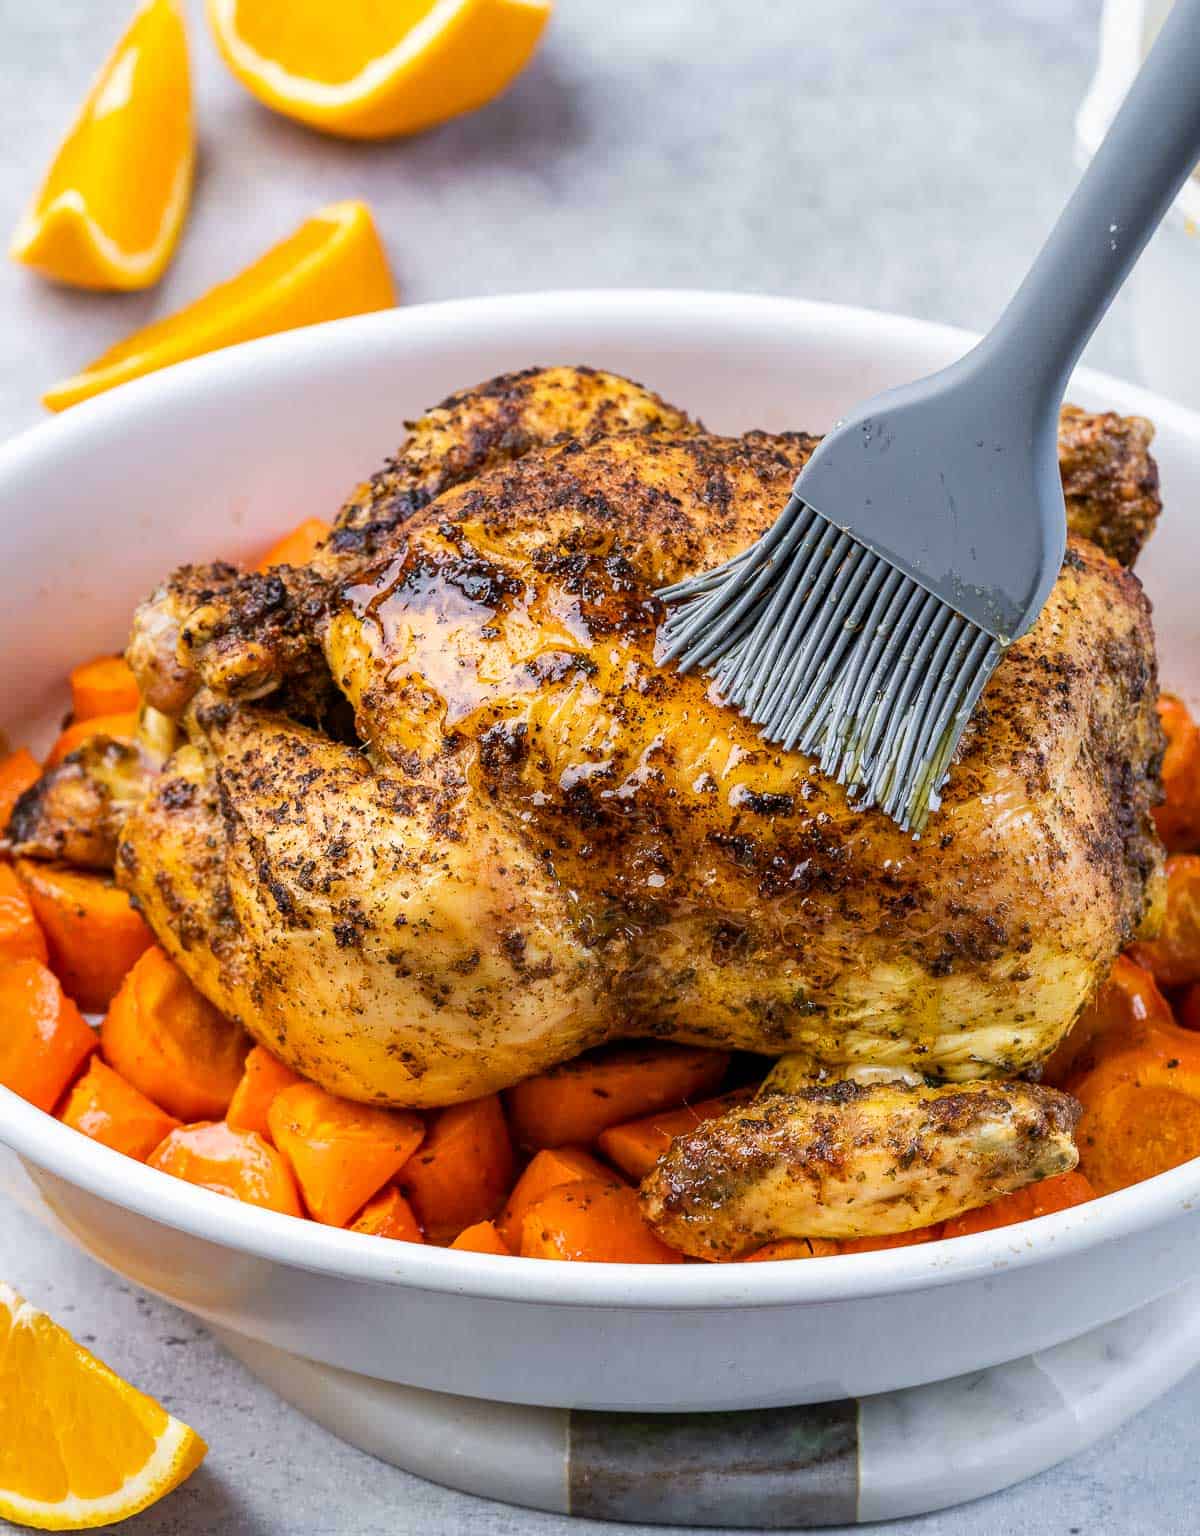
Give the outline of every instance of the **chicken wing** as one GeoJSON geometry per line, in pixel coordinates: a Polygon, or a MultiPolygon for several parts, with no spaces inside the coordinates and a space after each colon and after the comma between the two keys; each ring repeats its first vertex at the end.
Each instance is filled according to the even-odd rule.
{"type": "Polygon", "coordinates": [[[10,851],[16,856],[65,862],[79,868],[112,871],[121,829],[127,817],[144,799],[152,765],[143,747],[97,734],[48,771],[17,800],[9,819],[5,837],[10,851]]]}
{"type": "Polygon", "coordinates": [[[768,1094],[678,1138],[643,1182],[640,1197],[645,1216],[667,1243],[698,1258],[732,1258],[774,1239],[790,1237],[836,1238],[911,1231],[983,1204],[1039,1179],[1071,1170],[1078,1159],[1072,1136],[1080,1107],[1066,1095],[1020,1082],[928,1087],[843,1081],[790,1093],[768,1094]]]}

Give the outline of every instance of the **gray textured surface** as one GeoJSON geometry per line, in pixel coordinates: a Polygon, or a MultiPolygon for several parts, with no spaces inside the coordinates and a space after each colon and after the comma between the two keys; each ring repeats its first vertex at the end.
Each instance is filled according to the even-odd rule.
{"type": "MultiPolygon", "coordinates": [[[[646,0],[563,0],[540,58],[510,96],[477,117],[404,145],[359,146],[323,140],[256,107],[223,73],[191,6],[202,137],[202,170],[181,250],[164,284],[151,295],[111,298],[65,293],[0,262],[0,438],[39,419],[38,392],[131,328],[227,275],[325,201],[360,195],[372,200],[406,300],[573,284],[698,285],[772,291],[888,308],[983,327],[1022,270],[1072,181],[1071,119],[1093,64],[1097,0],[646,0]]],[[[614,1529],[533,1515],[443,1492],[345,1448],[266,1394],[188,1318],[133,1291],[38,1228],[16,1205],[0,1200],[0,1273],[210,1437],[208,1463],[178,1494],[126,1527],[131,1536],[393,1536],[404,1532],[582,1533],[614,1529]]],[[[1166,1536],[1195,1530],[1200,1476],[1194,1452],[1200,1377],[1195,1377],[1105,1444],[1021,1488],[958,1511],[889,1528],[929,1536],[1116,1531],[1166,1536]]],[[[0,0],[0,226],[11,228],[87,79],[123,23],[129,0],[0,0]]],[[[1094,341],[1090,360],[1120,373],[1133,371],[1127,314],[1120,305],[1094,341]]]]}

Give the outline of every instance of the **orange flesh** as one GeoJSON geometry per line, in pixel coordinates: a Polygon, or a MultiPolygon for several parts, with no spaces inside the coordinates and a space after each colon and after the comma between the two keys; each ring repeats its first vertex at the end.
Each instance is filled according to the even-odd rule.
{"type": "Polygon", "coordinates": [[[38,197],[46,208],[62,195],[78,195],[78,189],[86,188],[89,217],[111,238],[118,238],[123,250],[137,254],[152,248],[159,233],[163,209],[169,205],[179,172],[176,146],[184,134],[190,104],[177,82],[187,79],[186,43],[180,26],[160,7],[144,7],[104,67],[106,75],[63,144],[38,197]],[[131,141],[142,146],[135,166],[138,182],[135,195],[131,195],[129,157],[131,141]],[[156,124],[156,134],[130,134],[130,111],[137,111],[137,121],[156,124]]]}
{"type": "Polygon", "coordinates": [[[294,0],[255,0],[255,4],[238,7],[237,29],[242,41],[261,57],[271,59],[290,74],[336,86],[354,80],[372,60],[392,51],[412,28],[432,10],[436,0],[344,0],[334,11],[322,3],[298,3],[294,0]]]}
{"type": "Polygon", "coordinates": [[[281,331],[392,306],[397,300],[382,244],[366,205],[348,202],[321,210],[251,265],[191,303],[129,335],[97,357],[80,372],[48,390],[42,401],[52,410],[62,410],[111,387],[182,360],[281,331]]]}
{"type": "MultiPolygon", "coordinates": [[[[277,328],[256,329],[255,309],[266,295],[285,288],[300,264],[324,251],[330,239],[330,224],[316,215],[233,278],[214,287],[182,311],[155,321],[107,350],[92,362],[88,372],[108,370],[133,358],[177,342],[183,323],[195,341],[192,356],[235,339],[248,340],[277,328]],[[236,338],[229,334],[242,308],[247,311],[247,334],[236,338]],[[205,342],[210,335],[215,339],[210,345],[205,342]]],[[[317,314],[310,318],[317,320],[329,317],[317,314]]],[[[296,318],[292,324],[309,323],[296,318]]]]}

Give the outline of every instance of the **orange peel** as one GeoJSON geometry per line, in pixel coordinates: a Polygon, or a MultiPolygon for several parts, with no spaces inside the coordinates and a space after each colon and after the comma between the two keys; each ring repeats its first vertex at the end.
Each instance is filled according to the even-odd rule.
{"type": "Polygon", "coordinates": [[[11,258],[58,282],[89,289],[131,290],[149,287],[159,279],[173,254],[189,204],[196,155],[186,32],[177,0],[145,0],[99,73],[29,208],[19,222],[10,243],[11,258]]]}
{"type": "Polygon", "coordinates": [[[326,206],[234,278],[214,288],[187,307],[140,330],[105,352],[79,373],[49,390],[42,401],[56,412],[122,383],[178,362],[235,344],[301,326],[393,306],[395,294],[385,255],[369,209],[363,202],[351,201],[326,206]]]}
{"type": "Polygon", "coordinates": [[[529,62],[551,12],[551,0],[400,0],[383,7],[374,0],[345,0],[333,7],[324,0],[207,0],[207,16],[218,47],[233,74],[261,103],[324,132],[352,138],[382,138],[415,133],[484,105],[505,89],[529,62]]]}

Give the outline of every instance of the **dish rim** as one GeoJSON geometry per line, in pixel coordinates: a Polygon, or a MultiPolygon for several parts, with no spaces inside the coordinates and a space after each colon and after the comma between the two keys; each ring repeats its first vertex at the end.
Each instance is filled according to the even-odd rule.
{"type": "MultiPolygon", "coordinates": [[[[203,1241],[287,1266],[347,1280],[542,1305],[679,1310],[774,1307],[850,1301],[933,1288],[1064,1258],[1154,1228],[1195,1208],[1200,1199],[1200,1159],[1093,1202],[1008,1228],[923,1245],[803,1263],[654,1266],[573,1263],[476,1254],[356,1234],[239,1203],[170,1178],[87,1138],[0,1087],[0,1139],[19,1155],[89,1194],[203,1241]]],[[[363,337],[429,329],[446,336],[523,316],[628,323],[697,318],[719,307],[724,320],[777,319],[837,338],[870,332],[919,349],[964,350],[978,338],[968,331],[877,310],[780,297],[694,289],[567,290],[440,301],[330,322],[227,348],[128,383],[24,432],[0,447],[0,492],[31,465],[120,434],[123,424],[145,412],[185,410],[230,376],[296,378],[331,349],[350,355],[363,337]]],[[[1072,382],[1086,394],[1105,398],[1116,408],[1148,416],[1200,445],[1200,414],[1102,372],[1081,368],[1072,382]]]]}

